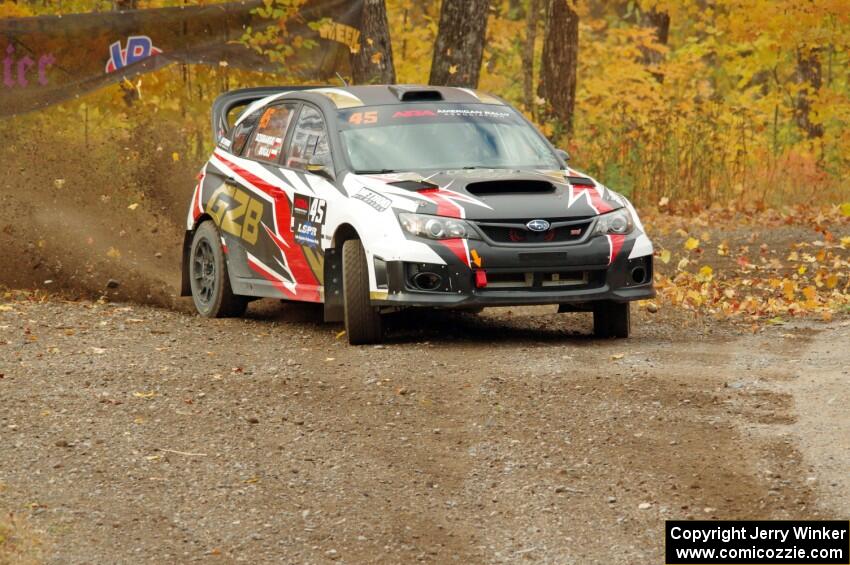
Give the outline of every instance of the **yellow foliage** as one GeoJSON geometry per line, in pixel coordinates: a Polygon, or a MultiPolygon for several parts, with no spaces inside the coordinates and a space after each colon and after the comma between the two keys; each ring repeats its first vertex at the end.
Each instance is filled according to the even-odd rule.
{"type": "Polygon", "coordinates": [[[793,302],[795,298],[796,292],[796,286],[794,282],[786,279],[783,283],[783,292],[785,297],[788,302],[793,302]]]}

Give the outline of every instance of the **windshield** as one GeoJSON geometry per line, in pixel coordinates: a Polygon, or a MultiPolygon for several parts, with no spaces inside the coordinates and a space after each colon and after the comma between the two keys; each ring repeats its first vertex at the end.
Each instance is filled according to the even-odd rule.
{"type": "Polygon", "coordinates": [[[559,169],[561,165],[545,141],[516,111],[508,107],[483,104],[427,104],[423,103],[366,107],[346,109],[339,112],[341,134],[351,165],[356,172],[383,172],[421,170],[444,170],[468,168],[514,168],[559,169]]]}

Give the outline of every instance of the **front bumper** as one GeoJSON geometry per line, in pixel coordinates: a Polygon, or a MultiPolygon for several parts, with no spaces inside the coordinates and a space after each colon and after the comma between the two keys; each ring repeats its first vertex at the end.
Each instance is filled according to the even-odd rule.
{"type": "Polygon", "coordinates": [[[626,302],[654,298],[652,254],[628,259],[634,240],[627,240],[609,265],[611,249],[606,238],[596,238],[583,244],[564,246],[491,246],[481,242],[470,242],[482,261],[481,266],[468,265],[450,253],[440,252],[447,264],[443,265],[374,260],[378,291],[372,294],[372,305],[383,307],[404,306],[459,308],[475,308],[487,306],[538,305],[559,304],[581,309],[584,305],[600,301],[626,302]],[[441,282],[435,290],[421,290],[411,281],[416,272],[432,272],[438,275],[441,282]],[[481,275],[476,271],[484,271],[488,283],[481,287],[481,275]]]}

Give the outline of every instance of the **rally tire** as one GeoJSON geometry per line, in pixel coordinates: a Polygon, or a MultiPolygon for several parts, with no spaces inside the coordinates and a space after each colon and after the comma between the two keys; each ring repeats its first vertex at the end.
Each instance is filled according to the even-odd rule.
{"type": "Polygon", "coordinates": [[[233,294],[227,269],[226,257],[222,249],[220,235],[214,223],[206,220],[198,226],[193,236],[189,258],[189,274],[192,298],[199,315],[210,318],[239,317],[245,313],[250,298],[233,294]]]}
{"type": "Polygon", "coordinates": [[[593,329],[595,337],[604,338],[628,338],[630,334],[630,302],[620,303],[606,301],[594,304],[593,311],[593,329]]]}
{"type": "Polygon", "coordinates": [[[374,344],[383,341],[383,325],[380,313],[371,303],[370,294],[369,275],[366,254],[360,240],[352,239],[344,242],[342,252],[343,290],[344,300],[344,315],[345,327],[349,343],[353,345],[374,344]]]}

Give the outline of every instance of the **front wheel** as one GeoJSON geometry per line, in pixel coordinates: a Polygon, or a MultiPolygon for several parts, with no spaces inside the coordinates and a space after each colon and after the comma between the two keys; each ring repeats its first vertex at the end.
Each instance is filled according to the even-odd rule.
{"type": "Polygon", "coordinates": [[[381,315],[377,309],[371,305],[370,290],[367,257],[360,240],[355,240],[344,241],[342,251],[343,289],[344,301],[344,317],[346,333],[350,344],[355,345],[380,343],[383,339],[383,327],[381,315]]]}
{"type": "Polygon", "coordinates": [[[211,318],[236,317],[243,315],[249,301],[247,297],[235,295],[231,288],[225,257],[222,250],[219,232],[210,220],[199,225],[194,234],[190,251],[189,269],[192,299],[197,310],[202,316],[211,318]]]}
{"type": "Polygon", "coordinates": [[[600,302],[593,305],[593,320],[594,336],[601,338],[628,338],[630,334],[630,303],[600,302]]]}

